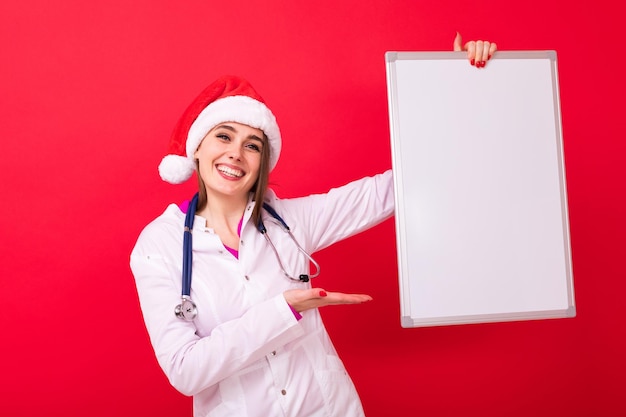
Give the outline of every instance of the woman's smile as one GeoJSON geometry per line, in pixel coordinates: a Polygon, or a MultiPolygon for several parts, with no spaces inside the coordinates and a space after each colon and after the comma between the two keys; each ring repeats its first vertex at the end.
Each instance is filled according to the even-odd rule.
{"type": "Polygon", "coordinates": [[[223,176],[228,179],[237,179],[243,177],[245,174],[245,172],[237,168],[236,168],[222,164],[218,164],[216,167],[217,169],[222,175],[223,176]]]}

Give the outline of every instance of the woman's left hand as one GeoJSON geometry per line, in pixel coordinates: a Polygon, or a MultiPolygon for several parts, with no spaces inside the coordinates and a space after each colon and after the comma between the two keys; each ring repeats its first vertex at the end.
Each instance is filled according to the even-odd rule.
{"type": "Polygon", "coordinates": [[[330,305],[351,304],[360,304],[372,300],[371,296],[363,294],[349,294],[337,292],[328,292],[321,288],[312,288],[310,289],[300,289],[286,290],[283,294],[288,304],[295,310],[300,313],[309,309],[318,308],[330,305]]]}
{"type": "Polygon", "coordinates": [[[463,45],[461,34],[457,32],[453,45],[453,51],[467,51],[468,59],[471,65],[473,65],[479,68],[485,67],[487,61],[490,60],[497,49],[496,43],[492,42],[479,40],[477,41],[470,41],[463,45]]]}

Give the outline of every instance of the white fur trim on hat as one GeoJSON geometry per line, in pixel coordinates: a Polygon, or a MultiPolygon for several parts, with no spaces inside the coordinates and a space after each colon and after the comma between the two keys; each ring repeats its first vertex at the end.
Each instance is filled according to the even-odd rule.
{"type": "Polygon", "coordinates": [[[270,149],[270,171],[274,168],[279,158],[281,149],[281,135],[275,117],[266,105],[250,97],[241,95],[239,96],[228,96],[215,101],[207,106],[198,116],[191,126],[187,137],[186,146],[187,159],[191,159],[192,167],[194,155],[201,142],[210,130],[222,122],[234,122],[244,124],[262,130],[268,138],[270,149]]]}

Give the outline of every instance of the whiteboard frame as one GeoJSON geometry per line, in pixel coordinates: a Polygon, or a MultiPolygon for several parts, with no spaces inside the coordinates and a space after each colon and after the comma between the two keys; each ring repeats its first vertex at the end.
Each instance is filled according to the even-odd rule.
{"type": "MultiPolygon", "coordinates": [[[[574,293],[564,159],[556,51],[506,51],[497,53],[486,68],[477,69],[470,66],[465,52],[389,52],[385,53],[390,127],[396,210],[395,214],[401,315],[401,325],[406,328],[446,325],[576,317],[574,293]],[[444,314],[440,311],[433,315],[413,314],[412,309],[417,301],[412,299],[415,292],[420,290],[420,282],[428,281],[428,277],[409,276],[409,260],[412,256],[407,247],[407,241],[411,239],[420,239],[407,233],[407,220],[413,208],[407,208],[405,198],[412,182],[409,177],[412,167],[402,162],[401,153],[403,141],[410,140],[415,141],[416,137],[406,138],[401,137],[399,90],[405,87],[405,80],[398,79],[398,66],[410,61],[419,65],[432,60],[463,61],[467,67],[466,75],[473,71],[483,71],[487,73],[497,60],[549,60],[549,73],[544,75],[551,80],[551,91],[554,126],[554,137],[549,137],[556,144],[556,164],[558,171],[558,188],[562,233],[562,258],[555,261],[562,264],[564,275],[554,279],[561,280],[555,284],[561,288],[566,301],[561,300],[548,308],[504,311],[498,309],[472,312],[444,314]]],[[[463,90],[456,90],[455,94],[464,94],[463,90]]],[[[478,117],[489,117],[489,114],[479,114],[478,117]]],[[[492,97],[487,96],[485,101],[491,101],[492,97]]],[[[424,97],[425,101],[433,97],[424,97]]],[[[423,138],[425,144],[429,138],[423,138]]],[[[421,77],[417,72],[414,77],[421,77]]],[[[416,147],[412,144],[412,151],[416,147]]],[[[471,135],[466,139],[471,140],[471,135]]]]}

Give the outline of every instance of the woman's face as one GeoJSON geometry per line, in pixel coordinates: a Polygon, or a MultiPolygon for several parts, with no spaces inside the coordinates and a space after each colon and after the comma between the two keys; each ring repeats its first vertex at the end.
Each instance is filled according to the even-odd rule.
{"type": "Polygon", "coordinates": [[[207,197],[241,197],[247,199],[248,194],[258,178],[260,167],[262,150],[264,145],[264,133],[260,130],[243,124],[232,122],[225,122],[214,127],[204,138],[194,155],[199,165],[199,174],[205,184],[207,197]]]}

